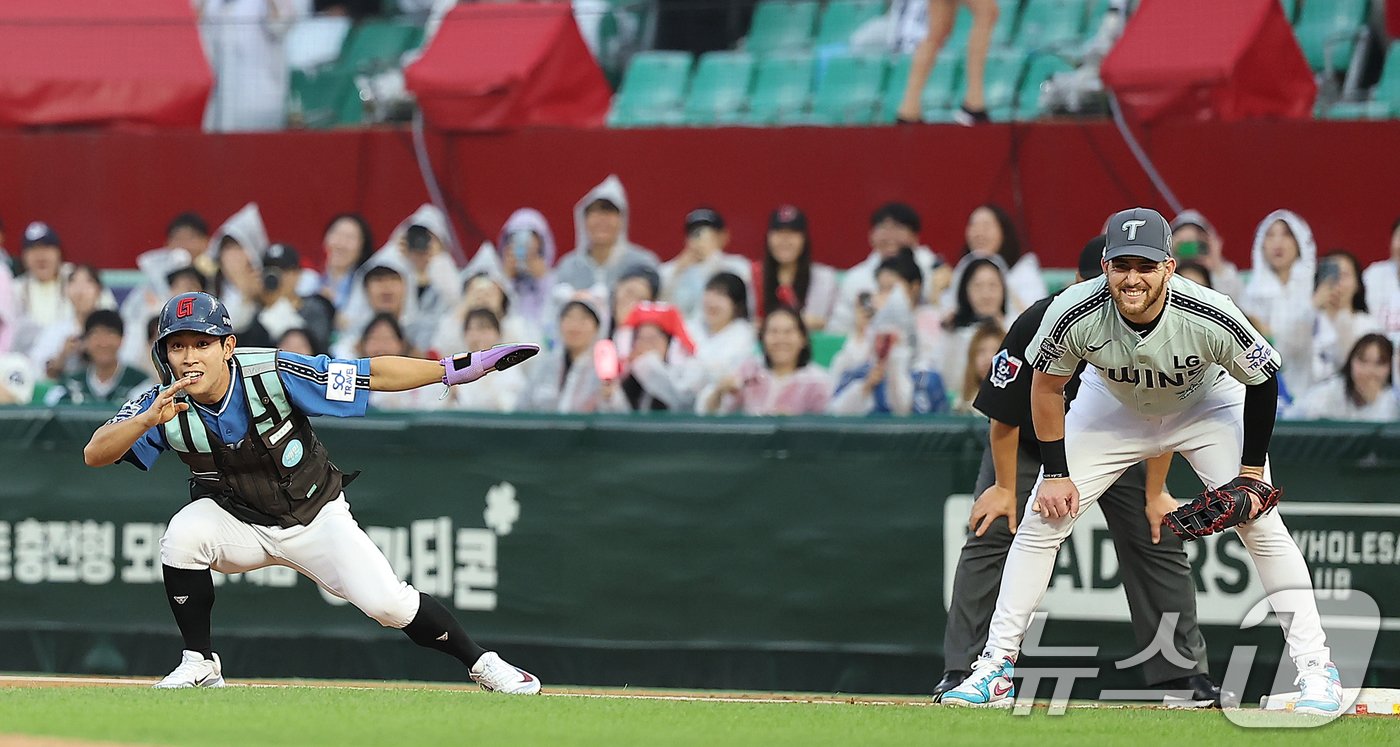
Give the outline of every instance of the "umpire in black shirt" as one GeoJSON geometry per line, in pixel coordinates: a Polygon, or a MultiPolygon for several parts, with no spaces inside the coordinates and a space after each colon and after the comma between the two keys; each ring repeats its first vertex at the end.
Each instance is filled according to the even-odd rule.
{"type": "MultiPolygon", "coordinates": [[[[934,690],[935,701],[964,680],[970,665],[982,652],[999,592],[1005,560],[1013,538],[1016,509],[1023,515],[1042,464],[1031,416],[1030,397],[1031,370],[1025,350],[1040,325],[1052,298],[1045,298],[1029,307],[1011,326],[974,401],[975,409],[991,418],[990,443],[981,464],[967,538],[958,561],[944,640],[945,674],[934,690]]],[[[1141,665],[1150,688],[1191,695],[1181,705],[1219,706],[1222,692],[1206,675],[1206,649],[1196,618],[1196,596],[1189,563],[1180,540],[1168,532],[1154,545],[1145,510],[1146,462],[1127,470],[1099,501],[1115,544],[1139,652],[1151,645],[1165,612],[1179,612],[1173,642],[1179,664],[1158,652],[1141,665]],[[1179,662],[1194,663],[1188,669],[1179,662]]],[[[1091,240],[1081,253],[1076,282],[1100,276],[1104,236],[1091,240]]],[[[1066,408],[1073,402],[1084,363],[1066,388],[1066,408]]]]}

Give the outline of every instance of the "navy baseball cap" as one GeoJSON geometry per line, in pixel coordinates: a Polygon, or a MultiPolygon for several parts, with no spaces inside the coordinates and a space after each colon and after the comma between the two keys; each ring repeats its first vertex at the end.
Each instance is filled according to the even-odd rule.
{"type": "Polygon", "coordinates": [[[1170,258],[1172,245],[1170,226],[1164,217],[1155,210],[1139,207],[1118,212],[1109,219],[1106,229],[1106,247],[1102,259],[1109,260],[1125,256],[1141,257],[1156,262],[1163,262],[1170,258]]]}
{"type": "Polygon", "coordinates": [[[796,206],[789,204],[784,204],[775,209],[771,214],[768,227],[769,231],[778,230],[790,230],[805,232],[809,229],[806,215],[796,206]]]}
{"type": "Polygon", "coordinates": [[[716,210],[706,207],[700,207],[687,214],[685,220],[685,232],[689,233],[699,227],[708,226],[718,230],[724,230],[725,222],[723,218],[716,210]]]}
{"type": "Polygon", "coordinates": [[[22,249],[43,245],[48,246],[61,247],[61,243],[57,234],[47,223],[40,221],[33,221],[25,229],[22,249]]]}
{"type": "Polygon", "coordinates": [[[269,246],[263,256],[263,263],[265,267],[275,267],[283,269],[300,269],[300,258],[296,249],[289,244],[277,243],[269,246]]]}

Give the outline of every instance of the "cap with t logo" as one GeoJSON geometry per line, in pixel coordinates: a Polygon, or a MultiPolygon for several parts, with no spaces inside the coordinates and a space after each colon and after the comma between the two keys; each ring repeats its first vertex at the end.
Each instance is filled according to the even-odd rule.
{"type": "Polygon", "coordinates": [[[1139,207],[1118,212],[1109,219],[1106,229],[1106,247],[1103,255],[1105,260],[1128,256],[1141,257],[1154,262],[1164,262],[1170,257],[1172,244],[1170,227],[1165,218],[1155,210],[1139,207]]]}

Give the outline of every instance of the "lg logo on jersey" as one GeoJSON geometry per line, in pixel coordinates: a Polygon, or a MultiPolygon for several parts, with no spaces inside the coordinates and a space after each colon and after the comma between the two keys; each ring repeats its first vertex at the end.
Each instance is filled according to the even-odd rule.
{"type": "Polygon", "coordinates": [[[1147,220],[1127,220],[1122,225],[1120,229],[1128,233],[1128,241],[1136,241],[1136,234],[1138,229],[1146,225],[1147,220]]]}

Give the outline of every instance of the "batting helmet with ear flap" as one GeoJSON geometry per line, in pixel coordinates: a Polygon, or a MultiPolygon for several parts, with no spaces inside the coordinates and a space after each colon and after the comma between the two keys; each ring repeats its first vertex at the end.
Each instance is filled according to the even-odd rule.
{"type": "Polygon", "coordinates": [[[212,295],[201,292],[191,292],[177,295],[168,300],[163,307],[160,314],[155,338],[152,343],[152,358],[163,384],[170,384],[173,379],[173,372],[168,361],[164,339],[177,332],[190,331],[222,337],[234,334],[229,313],[224,304],[212,295]]]}

